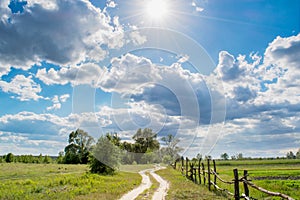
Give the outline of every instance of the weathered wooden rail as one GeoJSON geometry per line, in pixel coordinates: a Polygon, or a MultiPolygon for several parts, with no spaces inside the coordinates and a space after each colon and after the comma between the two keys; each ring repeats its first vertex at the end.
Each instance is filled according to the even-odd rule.
{"type": "Polygon", "coordinates": [[[215,160],[209,160],[211,159],[204,160],[200,159],[196,161],[191,162],[188,158],[184,159],[182,156],[180,160],[179,158],[173,165],[173,168],[181,171],[182,174],[192,181],[197,184],[201,184],[208,185],[208,189],[211,191],[213,186],[215,190],[217,190],[226,193],[231,196],[236,200],[244,199],[248,200],[255,199],[255,198],[250,197],[249,186],[259,191],[272,196],[276,196],[289,200],[294,200],[293,198],[287,195],[282,193],[269,191],[256,185],[246,178],[250,175],[248,175],[248,171],[244,170],[243,177],[239,178],[238,169],[233,169],[233,173],[234,179],[230,181],[222,179],[218,173],[217,174],[217,169],[215,160]],[[226,189],[224,189],[217,185],[217,180],[225,184],[229,184],[233,186],[234,193],[233,193],[226,189]],[[242,183],[244,192],[241,195],[240,191],[240,183],[242,183]],[[205,168],[205,161],[207,162],[206,169],[205,168]]]}

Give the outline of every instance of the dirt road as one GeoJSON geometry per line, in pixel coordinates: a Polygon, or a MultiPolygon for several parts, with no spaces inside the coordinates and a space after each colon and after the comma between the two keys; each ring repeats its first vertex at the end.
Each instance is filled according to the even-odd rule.
{"type": "Polygon", "coordinates": [[[146,173],[147,172],[149,172],[160,184],[159,188],[156,190],[152,198],[152,200],[164,200],[168,190],[169,186],[168,182],[154,172],[161,169],[164,169],[164,167],[156,167],[154,168],[140,171],[139,173],[142,177],[142,183],[136,188],[126,194],[122,196],[120,200],[132,200],[139,196],[143,191],[151,187],[152,183],[149,177],[146,173]]]}

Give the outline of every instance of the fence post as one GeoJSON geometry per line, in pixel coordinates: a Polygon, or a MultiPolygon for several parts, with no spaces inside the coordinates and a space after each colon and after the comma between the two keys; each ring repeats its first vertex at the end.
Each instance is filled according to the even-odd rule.
{"type": "MultiPolygon", "coordinates": [[[[246,196],[249,197],[249,190],[248,186],[245,182],[243,183],[244,187],[244,191],[246,196]]],[[[244,179],[247,180],[248,172],[247,170],[244,170],[244,179]]]]}
{"type": "Polygon", "coordinates": [[[197,175],[196,171],[197,173],[196,167],[193,168],[194,172],[194,182],[197,183],[197,175]]]}
{"type": "Polygon", "coordinates": [[[184,168],[184,157],[182,155],[181,160],[181,172],[183,176],[184,168]]]}
{"type": "Polygon", "coordinates": [[[211,181],[210,173],[211,175],[210,170],[210,159],[207,159],[207,166],[208,170],[207,168],[208,172],[208,188],[210,192],[211,190],[211,184],[210,179],[211,181]]]}
{"type": "Polygon", "coordinates": [[[217,176],[216,175],[217,173],[215,160],[213,160],[214,170],[214,186],[216,190],[216,186],[217,176]]]}
{"type": "Polygon", "coordinates": [[[176,170],[176,166],[177,160],[175,160],[174,167],[175,171],[176,170]]]}
{"type": "Polygon", "coordinates": [[[198,174],[199,184],[201,184],[201,159],[200,157],[198,164],[198,174]]]}
{"type": "Polygon", "coordinates": [[[235,200],[239,200],[240,199],[239,192],[239,182],[238,173],[238,169],[235,169],[233,170],[234,174],[234,196],[235,200]]]}
{"type": "Polygon", "coordinates": [[[205,171],[204,163],[202,163],[202,166],[203,176],[204,186],[206,182],[205,171]]]}
{"type": "Polygon", "coordinates": [[[186,157],[186,177],[188,177],[188,157],[186,157]]]}
{"type": "Polygon", "coordinates": [[[189,169],[190,173],[190,177],[189,175],[190,181],[191,179],[194,183],[193,176],[194,178],[193,169],[194,164],[191,162],[190,165],[190,171],[189,169]]]}

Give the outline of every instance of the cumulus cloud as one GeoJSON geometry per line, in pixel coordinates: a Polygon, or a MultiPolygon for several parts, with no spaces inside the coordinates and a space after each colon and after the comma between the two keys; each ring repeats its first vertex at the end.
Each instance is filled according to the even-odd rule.
{"type": "Polygon", "coordinates": [[[111,67],[105,69],[103,75],[98,83],[100,88],[107,92],[132,93],[140,93],[143,91],[143,87],[140,86],[144,84],[148,87],[153,84],[150,83],[160,78],[157,72],[157,70],[149,59],[142,57],[135,56],[131,54],[127,54],[119,58],[113,58],[111,62],[111,67]]]}
{"type": "Polygon", "coordinates": [[[65,136],[69,133],[75,129],[82,127],[103,127],[108,126],[111,122],[107,117],[98,113],[72,113],[68,116],[62,117],[52,114],[47,113],[45,114],[40,114],[32,112],[23,111],[16,114],[7,114],[0,117],[0,131],[7,132],[27,133],[36,134],[44,134],[45,137],[55,135],[61,135],[65,136]]]}
{"type": "Polygon", "coordinates": [[[3,92],[10,93],[17,95],[17,99],[19,99],[21,101],[25,101],[34,100],[36,101],[43,98],[42,96],[38,95],[42,90],[41,86],[33,81],[32,78],[32,76],[25,77],[24,75],[16,75],[10,82],[2,81],[0,81],[0,88],[1,88],[3,92]]]}
{"type": "Polygon", "coordinates": [[[111,18],[107,13],[103,13],[100,9],[96,8],[87,0],[70,1],[60,0],[51,1],[29,0],[22,13],[12,13],[8,8],[9,1],[1,1],[0,7],[1,11],[0,18],[0,37],[2,42],[0,44],[0,71],[1,75],[8,73],[10,67],[21,68],[25,70],[29,69],[33,65],[45,60],[48,62],[63,65],[75,64],[87,60],[100,61],[106,56],[106,50],[101,47],[105,45],[110,48],[118,48],[123,45],[123,28],[119,23],[117,17],[111,18]]]}
{"type": "MultiPolygon", "coordinates": [[[[268,80],[272,79],[272,78],[277,80],[272,82],[267,86],[269,90],[265,93],[264,97],[273,103],[283,103],[288,102],[294,104],[299,104],[299,97],[298,99],[300,84],[300,69],[299,65],[300,61],[300,34],[286,38],[278,37],[273,41],[271,42],[265,52],[264,59],[264,67],[261,72],[267,75],[268,80]]],[[[261,98],[260,101],[264,101],[261,98]]]]}
{"type": "Polygon", "coordinates": [[[37,79],[38,78],[45,83],[45,84],[50,85],[56,84],[63,85],[71,83],[73,87],[74,86],[83,84],[87,84],[95,87],[98,80],[102,75],[103,71],[103,70],[99,65],[91,63],[87,63],[77,66],[63,67],[58,70],[51,68],[49,70],[45,69],[47,68],[39,69],[36,75],[37,79]]]}
{"type": "Polygon", "coordinates": [[[67,99],[71,96],[68,94],[63,94],[65,95],[61,95],[60,97],[57,95],[55,95],[52,99],[52,101],[53,105],[48,107],[47,106],[47,110],[57,110],[61,108],[61,103],[63,103],[67,101],[67,99]]]}
{"type": "Polygon", "coordinates": [[[60,99],[60,101],[64,103],[65,102],[69,99],[70,95],[68,94],[63,94],[65,95],[61,95],[59,99],[60,99]]]}
{"type": "Polygon", "coordinates": [[[47,106],[47,110],[57,110],[61,108],[61,104],[57,95],[55,95],[52,100],[53,104],[52,106],[48,107],[47,106]]]}
{"type": "Polygon", "coordinates": [[[118,5],[112,0],[108,0],[107,3],[107,7],[114,8],[118,5]]]}

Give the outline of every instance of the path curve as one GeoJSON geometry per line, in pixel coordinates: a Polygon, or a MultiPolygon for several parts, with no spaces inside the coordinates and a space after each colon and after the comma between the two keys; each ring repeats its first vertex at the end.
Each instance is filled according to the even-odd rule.
{"type": "Polygon", "coordinates": [[[132,190],[126,194],[121,197],[120,200],[132,200],[136,198],[147,189],[148,189],[151,187],[152,183],[149,176],[145,174],[147,173],[145,172],[150,172],[150,173],[160,184],[159,188],[156,190],[152,198],[152,200],[164,200],[168,190],[169,186],[168,182],[155,173],[155,171],[166,168],[164,167],[157,166],[157,167],[140,171],[139,173],[142,177],[142,181],[140,185],[136,188],[132,190]]]}
{"type": "Polygon", "coordinates": [[[156,181],[160,183],[160,186],[159,187],[154,194],[152,198],[152,200],[164,200],[166,195],[167,195],[167,192],[169,188],[169,183],[160,176],[154,172],[161,169],[165,169],[165,167],[161,167],[157,169],[150,172],[150,173],[156,180],[156,181]]]}

